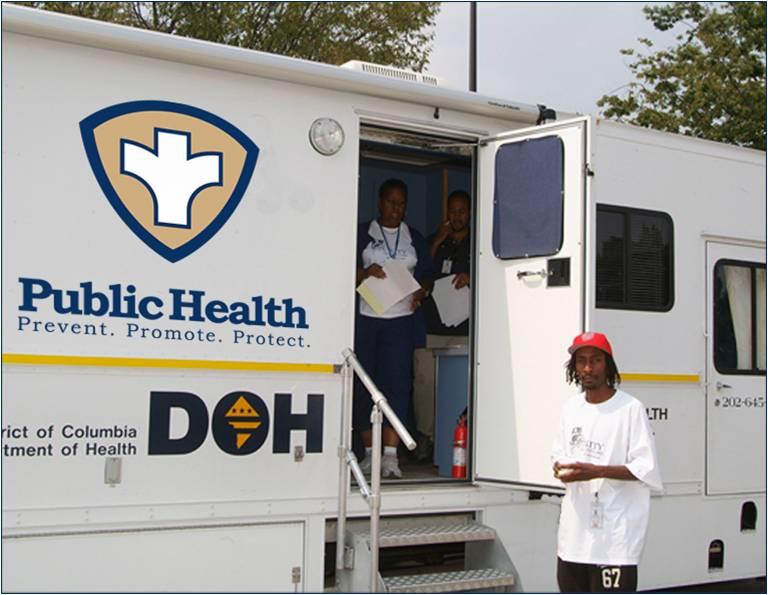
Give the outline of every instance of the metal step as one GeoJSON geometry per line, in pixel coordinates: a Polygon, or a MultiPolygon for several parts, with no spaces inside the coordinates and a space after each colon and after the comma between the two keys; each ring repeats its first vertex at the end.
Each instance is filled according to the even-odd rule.
{"type": "Polygon", "coordinates": [[[395,527],[382,529],[379,542],[380,548],[430,544],[492,540],[496,538],[495,530],[491,528],[478,523],[450,523],[452,524],[422,525],[407,527],[395,527]]]}
{"type": "Polygon", "coordinates": [[[439,593],[486,589],[509,586],[514,584],[514,577],[497,569],[490,568],[438,573],[383,577],[383,581],[388,593],[439,593]]]}

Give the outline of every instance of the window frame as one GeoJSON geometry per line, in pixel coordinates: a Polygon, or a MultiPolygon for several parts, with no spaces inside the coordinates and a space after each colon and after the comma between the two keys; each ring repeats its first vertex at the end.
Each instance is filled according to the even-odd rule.
{"type": "Polygon", "coordinates": [[[715,262],[711,272],[712,276],[712,307],[711,311],[712,329],[712,363],[716,371],[721,375],[738,376],[766,376],[766,370],[761,370],[757,367],[757,298],[756,289],[757,285],[756,274],[756,269],[766,269],[766,264],[752,261],[748,261],[729,258],[722,258],[715,262]],[[750,304],[751,326],[750,330],[751,340],[750,344],[752,367],[748,369],[741,369],[721,368],[715,356],[718,343],[718,329],[715,318],[716,314],[717,288],[717,274],[720,266],[738,266],[750,269],[750,304]]]}
{"type": "Polygon", "coordinates": [[[675,232],[674,221],[668,212],[600,203],[597,203],[595,213],[595,286],[595,308],[602,309],[665,313],[671,311],[675,304],[675,232]],[[624,269],[624,295],[628,295],[628,285],[630,277],[630,271],[629,262],[630,252],[627,246],[631,244],[631,215],[656,216],[668,223],[670,231],[669,265],[668,269],[669,291],[668,302],[662,307],[651,307],[631,304],[626,302],[617,302],[599,301],[598,296],[598,256],[599,252],[598,239],[598,220],[600,212],[618,213],[624,215],[624,224],[623,228],[625,244],[623,265],[624,269]]]}

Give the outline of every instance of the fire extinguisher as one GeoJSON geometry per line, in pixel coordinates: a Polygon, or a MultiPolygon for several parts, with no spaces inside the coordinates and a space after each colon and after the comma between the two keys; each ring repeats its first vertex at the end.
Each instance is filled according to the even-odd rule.
{"type": "Polygon", "coordinates": [[[463,415],[459,417],[454,433],[453,442],[453,460],[452,464],[451,477],[465,479],[466,475],[467,447],[468,434],[467,433],[466,419],[463,415]]]}

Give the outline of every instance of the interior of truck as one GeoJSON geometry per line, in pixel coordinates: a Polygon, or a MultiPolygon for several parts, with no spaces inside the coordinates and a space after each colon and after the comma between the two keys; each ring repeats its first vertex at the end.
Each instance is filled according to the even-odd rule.
{"type": "MultiPolygon", "coordinates": [[[[395,178],[404,182],[408,190],[407,206],[404,221],[426,238],[428,251],[440,225],[447,220],[449,196],[456,191],[465,191],[469,196],[469,243],[473,237],[473,146],[466,141],[380,126],[366,125],[361,126],[357,224],[367,224],[379,216],[378,204],[379,188],[384,181],[395,178]]],[[[472,318],[472,291],[470,285],[468,322],[442,328],[440,337],[434,335],[436,315],[439,311],[432,296],[425,298],[433,304],[424,303],[427,325],[427,346],[414,352],[416,363],[411,372],[411,393],[408,414],[402,421],[418,444],[414,451],[409,451],[401,444],[397,452],[402,478],[382,477],[384,483],[460,481],[470,476],[468,468],[462,475],[460,468],[453,469],[453,447],[454,435],[460,416],[465,415],[467,426],[471,423],[470,375],[472,318]]],[[[365,453],[358,431],[353,431],[353,445],[359,461],[365,453]]],[[[446,276],[439,270],[435,270],[435,278],[446,276]]],[[[474,250],[470,249],[470,263],[474,250]]]]}

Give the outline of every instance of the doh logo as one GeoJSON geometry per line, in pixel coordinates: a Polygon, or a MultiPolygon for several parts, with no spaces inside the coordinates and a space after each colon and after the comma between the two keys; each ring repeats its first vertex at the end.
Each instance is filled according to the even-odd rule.
{"type": "Polygon", "coordinates": [[[150,248],[173,263],[191,254],[213,237],[230,217],[242,198],[249,183],[257,160],[259,149],[242,131],[216,115],[188,105],[159,101],[139,101],[115,105],[96,112],[79,123],[87,157],[102,191],[123,222],[150,248]]]}
{"type": "Polygon", "coordinates": [[[212,421],[213,436],[217,444],[222,450],[231,454],[249,454],[262,446],[267,437],[269,421],[269,413],[263,400],[255,394],[242,392],[236,392],[228,395],[221,399],[214,409],[212,421]]]}
{"type": "Polygon", "coordinates": [[[210,428],[215,443],[223,452],[233,455],[249,455],[261,449],[272,433],[272,453],[289,453],[292,433],[304,434],[307,453],[322,453],[324,417],[324,394],[307,394],[305,413],[295,411],[293,395],[289,393],[275,393],[272,402],[272,416],[264,398],[252,392],[238,390],[225,395],[216,403],[211,416],[205,401],[196,394],[185,392],[152,391],[150,395],[148,455],[184,455],[194,452],[204,444],[210,428]]]}
{"type": "Polygon", "coordinates": [[[236,448],[241,449],[242,447],[259,427],[263,424],[258,420],[259,414],[250,404],[245,396],[241,395],[224,416],[228,420],[227,422],[236,432],[236,448]]]}

